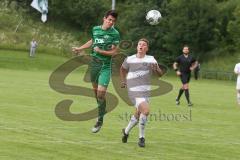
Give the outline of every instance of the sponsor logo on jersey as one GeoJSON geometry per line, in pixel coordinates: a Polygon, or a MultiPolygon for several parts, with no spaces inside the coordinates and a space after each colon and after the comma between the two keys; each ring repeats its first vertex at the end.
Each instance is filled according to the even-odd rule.
{"type": "Polygon", "coordinates": [[[95,43],[99,44],[103,44],[104,43],[104,39],[98,38],[96,38],[94,42],[95,43]]]}

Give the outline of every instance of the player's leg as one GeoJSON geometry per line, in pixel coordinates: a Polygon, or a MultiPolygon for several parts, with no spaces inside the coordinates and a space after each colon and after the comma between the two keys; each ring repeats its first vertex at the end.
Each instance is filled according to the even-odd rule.
{"type": "Polygon", "coordinates": [[[35,55],[36,48],[33,48],[32,53],[33,58],[35,55]]]}
{"type": "Polygon", "coordinates": [[[106,92],[107,88],[104,86],[98,85],[97,94],[98,107],[99,111],[98,121],[102,123],[103,123],[103,118],[106,112],[106,92]]]}
{"type": "Polygon", "coordinates": [[[190,73],[182,73],[181,78],[181,80],[183,85],[182,89],[183,88],[185,95],[188,105],[188,106],[192,106],[193,105],[190,100],[189,87],[189,83],[191,75],[190,73]]]}
{"type": "Polygon", "coordinates": [[[238,89],[237,92],[237,102],[240,106],[240,89],[238,89]]]}
{"type": "Polygon", "coordinates": [[[148,101],[147,99],[143,100],[145,101],[139,102],[138,109],[140,113],[139,122],[139,140],[138,145],[141,147],[145,147],[145,126],[147,122],[147,116],[148,116],[150,111],[149,110],[149,106],[148,101]]]}
{"type": "MultiPolygon", "coordinates": [[[[176,105],[179,105],[180,103],[180,99],[184,91],[183,84],[182,86],[179,90],[178,97],[177,95],[176,101],[176,105]]],[[[182,84],[184,80],[182,79],[184,78],[182,74],[180,77],[182,84]]]]}
{"type": "Polygon", "coordinates": [[[30,55],[28,56],[32,57],[33,52],[33,48],[31,46],[30,51],[30,55]]]}
{"type": "Polygon", "coordinates": [[[93,128],[92,127],[92,132],[95,133],[99,131],[102,125],[102,121],[99,121],[99,111],[98,94],[98,82],[101,70],[102,65],[103,64],[93,59],[89,66],[90,68],[90,77],[92,84],[93,90],[95,95],[96,101],[98,105],[98,116],[97,121],[93,128]]]}
{"type": "Polygon", "coordinates": [[[183,86],[179,89],[178,97],[177,95],[176,101],[176,105],[179,105],[180,103],[180,99],[184,91],[183,86]]]}
{"type": "Polygon", "coordinates": [[[184,91],[185,91],[185,95],[188,105],[188,106],[192,106],[193,105],[190,100],[189,88],[189,84],[187,83],[183,85],[184,91]]]}
{"type": "Polygon", "coordinates": [[[104,116],[106,112],[106,95],[107,87],[110,81],[111,74],[111,70],[110,65],[102,65],[100,69],[98,80],[97,96],[98,110],[98,119],[96,124],[91,131],[95,133],[99,131],[103,123],[104,116]]]}
{"type": "Polygon", "coordinates": [[[122,129],[123,136],[122,137],[122,142],[125,143],[127,142],[128,136],[132,128],[135,127],[138,122],[138,121],[140,114],[140,113],[137,109],[137,107],[134,114],[135,115],[132,115],[130,120],[127,126],[127,127],[122,129]]]}
{"type": "Polygon", "coordinates": [[[185,95],[188,105],[188,106],[192,106],[193,105],[190,100],[189,86],[189,85],[191,74],[186,74],[186,80],[184,85],[185,95]]]}
{"type": "Polygon", "coordinates": [[[101,128],[101,127],[103,124],[103,119],[106,112],[106,99],[105,97],[107,88],[103,86],[99,85],[98,84],[96,99],[97,97],[98,109],[98,118],[96,123],[92,129],[93,134],[94,133],[98,132],[101,128]]]}
{"type": "Polygon", "coordinates": [[[98,84],[93,82],[92,85],[93,91],[97,102],[97,92],[98,84]]]}
{"type": "Polygon", "coordinates": [[[237,102],[240,106],[240,80],[238,78],[237,81],[236,87],[237,93],[237,102]]]}

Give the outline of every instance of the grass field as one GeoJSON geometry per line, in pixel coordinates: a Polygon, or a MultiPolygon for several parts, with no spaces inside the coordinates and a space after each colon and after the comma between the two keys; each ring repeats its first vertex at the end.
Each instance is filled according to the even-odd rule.
{"type": "MultiPolygon", "coordinates": [[[[167,94],[157,97],[151,98],[151,112],[157,116],[156,119],[150,119],[146,127],[146,148],[139,148],[137,144],[138,138],[138,126],[132,130],[128,144],[122,144],[121,139],[121,129],[127,125],[126,114],[130,114],[134,108],[126,105],[123,101],[120,100],[117,108],[108,114],[105,119],[105,123],[101,131],[96,134],[91,133],[91,128],[95,122],[95,120],[80,122],[63,121],[57,118],[54,111],[56,104],[60,101],[67,98],[75,100],[70,110],[75,113],[83,112],[89,110],[91,106],[95,106],[95,102],[91,98],[87,98],[79,96],[65,95],[56,92],[49,87],[49,77],[55,68],[68,59],[60,57],[41,54],[37,54],[37,58],[29,58],[28,53],[8,51],[0,51],[0,102],[0,160],[94,160],[98,159],[105,160],[131,160],[135,159],[144,160],[148,159],[152,160],[159,159],[169,160],[182,159],[180,160],[205,159],[240,159],[240,107],[237,106],[235,95],[235,82],[208,80],[191,81],[191,98],[194,104],[191,110],[186,106],[185,98],[183,96],[180,107],[176,107],[174,100],[180,84],[177,78],[166,76],[162,79],[173,84],[174,89],[167,94]],[[177,114],[180,118],[176,120],[177,114]]],[[[80,71],[72,73],[66,81],[68,83],[81,86],[86,84],[82,83],[83,73],[80,71]]],[[[116,94],[111,84],[109,90],[111,93],[116,94]]]]}

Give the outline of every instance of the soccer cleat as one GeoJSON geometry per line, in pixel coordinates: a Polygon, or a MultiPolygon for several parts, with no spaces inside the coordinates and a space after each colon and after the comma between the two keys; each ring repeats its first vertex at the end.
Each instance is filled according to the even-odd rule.
{"type": "Polygon", "coordinates": [[[92,133],[96,133],[100,130],[102,126],[102,122],[97,121],[93,128],[92,129],[92,133]]]}
{"type": "Polygon", "coordinates": [[[123,128],[122,131],[123,136],[122,137],[122,141],[123,143],[127,143],[128,136],[129,135],[125,133],[125,128],[123,128]]]}
{"type": "Polygon", "coordinates": [[[180,105],[180,101],[176,99],[176,105],[180,105]]]}
{"type": "Polygon", "coordinates": [[[188,104],[189,107],[193,106],[193,105],[190,101],[188,104]]]}
{"type": "Polygon", "coordinates": [[[144,137],[140,138],[139,137],[139,142],[138,143],[139,147],[145,147],[145,141],[144,137]]]}

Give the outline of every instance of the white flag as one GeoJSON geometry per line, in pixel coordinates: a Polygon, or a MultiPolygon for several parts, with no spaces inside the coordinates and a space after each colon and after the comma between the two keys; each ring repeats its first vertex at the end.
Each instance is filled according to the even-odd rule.
{"type": "Polygon", "coordinates": [[[44,22],[48,21],[47,20],[48,6],[48,1],[46,0],[33,0],[31,4],[31,6],[37,10],[41,13],[42,13],[41,20],[44,22]]]}

